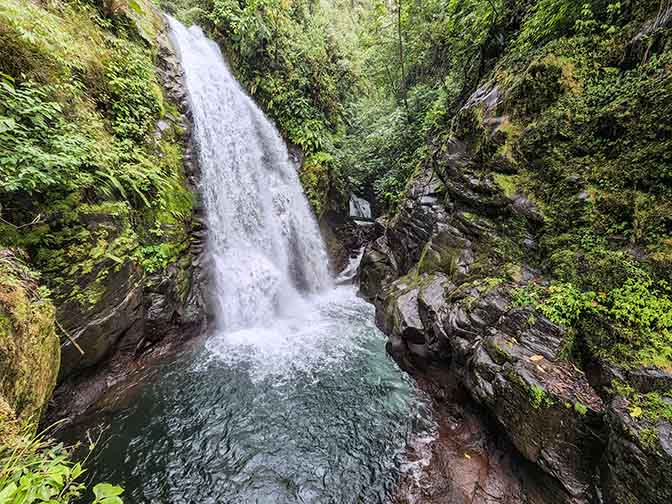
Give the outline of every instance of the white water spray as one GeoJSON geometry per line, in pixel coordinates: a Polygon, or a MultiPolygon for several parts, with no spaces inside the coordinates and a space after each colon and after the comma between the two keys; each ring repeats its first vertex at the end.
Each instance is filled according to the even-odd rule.
{"type": "Polygon", "coordinates": [[[279,316],[294,313],[302,303],[301,293],[314,293],[331,285],[327,256],[315,218],[303,193],[296,171],[289,158],[286,146],[276,129],[234,78],[216,44],[208,39],[198,27],[188,29],[176,20],[168,18],[184,71],[193,116],[194,132],[202,175],[201,190],[207,211],[209,235],[209,250],[213,263],[217,325],[227,331],[270,325],[279,316]]]}

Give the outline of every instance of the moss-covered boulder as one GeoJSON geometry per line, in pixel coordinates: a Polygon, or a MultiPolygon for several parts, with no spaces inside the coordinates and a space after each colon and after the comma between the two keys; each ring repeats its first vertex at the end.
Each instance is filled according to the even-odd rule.
{"type": "Polygon", "coordinates": [[[0,253],[0,430],[3,423],[17,420],[26,425],[36,425],[56,384],[60,362],[60,346],[54,319],[55,310],[44,289],[39,287],[34,275],[16,255],[4,248],[0,253]]]}
{"type": "MultiPolygon", "coordinates": [[[[484,337],[470,358],[465,381],[473,396],[493,413],[522,454],[558,480],[572,498],[590,500],[595,468],[601,458],[606,432],[602,417],[604,405],[581,371],[561,357],[565,335],[560,328],[542,316],[536,316],[531,310],[517,309],[504,314],[496,321],[486,327],[484,337]]],[[[468,311],[470,320],[478,320],[478,311],[489,313],[495,312],[507,288],[503,287],[472,304],[472,309],[468,311]]],[[[471,324],[472,330],[477,331],[478,325],[471,324]]]]}

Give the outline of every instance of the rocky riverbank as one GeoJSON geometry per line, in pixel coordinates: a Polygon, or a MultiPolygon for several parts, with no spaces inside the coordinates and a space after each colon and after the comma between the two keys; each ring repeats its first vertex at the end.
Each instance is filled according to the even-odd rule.
{"type": "MultiPolygon", "coordinates": [[[[672,499],[672,377],[668,361],[643,356],[663,356],[665,347],[653,349],[656,339],[667,334],[664,324],[645,326],[630,303],[636,290],[643,306],[656,311],[655,282],[644,271],[668,271],[659,261],[662,256],[646,251],[605,232],[602,226],[612,210],[599,198],[612,198],[585,169],[611,141],[614,165],[649,145],[646,136],[634,137],[631,151],[616,150],[618,138],[604,133],[604,122],[613,111],[610,107],[595,109],[590,96],[597,91],[582,66],[604,64],[605,54],[570,56],[563,47],[554,47],[522,65],[503,57],[457,113],[449,137],[434,142],[429,160],[416,172],[397,211],[379,222],[384,229],[367,247],[361,265],[361,293],[376,305],[377,323],[389,336],[388,351],[423,381],[430,369],[434,395],[444,411],[444,422],[451,424],[451,402],[443,391],[459,389],[519,454],[557,484],[561,490],[544,496],[568,503],[664,503],[672,499]],[[586,117],[579,119],[563,114],[569,103],[584,107],[586,117]],[[574,235],[595,240],[576,244],[574,235]],[[596,292],[575,290],[574,284],[596,292]],[[514,78],[511,65],[521,70],[514,78]]],[[[434,449],[439,469],[431,467],[428,478],[440,471],[442,452],[465,465],[455,450],[440,440],[434,449]]],[[[630,106],[647,100],[648,81],[640,75],[643,83],[632,95],[630,106]]],[[[498,498],[472,494],[454,502],[499,502],[498,498]]],[[[655,118],[656,109],[640,109],[639,125],[655,118]]],[[[549,502],[524,492],[515,502],[549,502]]],[[[637,72],[627,75],[632,62],[624,60],[622,85],[637,72]]],[[[626,53],[632,55],[638,39],[634,36],[626,53]]],[[[459,488],[461,474],[447,478],[459,488]]],[[[611,118],[617,124],[625,124],[625,117],[611,118]]]]}

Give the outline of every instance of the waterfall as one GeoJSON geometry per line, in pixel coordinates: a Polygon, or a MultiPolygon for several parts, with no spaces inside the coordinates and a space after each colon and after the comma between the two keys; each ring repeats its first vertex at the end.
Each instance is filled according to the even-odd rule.
{"type": "Polygon", "coordinates": [[[198,27],[187,28],[169,16],[173,39],[180,56],[193,115],[194,133],[202,175],[201,191],[206,210],[209,234],[208,253],[212,262],[214,298],[218,327],[227,331],[269,325],[279,316],[301,309],[303,295],[320,291],[331,284],[326,251],[317,225],[283,141],[277,130],[235,79],[216,44],[208,39],[198,27]]]}

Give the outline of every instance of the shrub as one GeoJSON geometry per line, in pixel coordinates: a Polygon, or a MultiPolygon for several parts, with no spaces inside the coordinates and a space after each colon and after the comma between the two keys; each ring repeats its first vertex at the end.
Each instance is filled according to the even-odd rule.
{"type": "MultiPolygon", "coordinates": [[[[36,502],[43,502],[51,504],[68,504],[82,496],[87,486],[81,481],[85,470],[79,462],[75,463],[70,458],[70,449],[48,438],[44,433],[37,435],[25,433],[5,440],[0,445],[0,502],[4,504],[30,504],[36,502]]],[[[95,497],[94,504],[122,504],[120,496],[123,488],[105,483],[99,483],[93,489],[95,497]]],[[[92,443],[88,448],[90,453],[96,445],[92,443]]]]}
{"type": "Polygon", "coordinates": [[[12,192],[22,190],[31,193],[45,191],[55,186],[76,187],[81,180],[80,170],[91,142],[67,123],[63,115],[61,105],[51,97],[55,94],[55,87],[48,85],[40,85],[33,82],[16,82],[12,77],[2,74],[0,78],[0,177],[2,184],[0,191],[12,192]]]}

